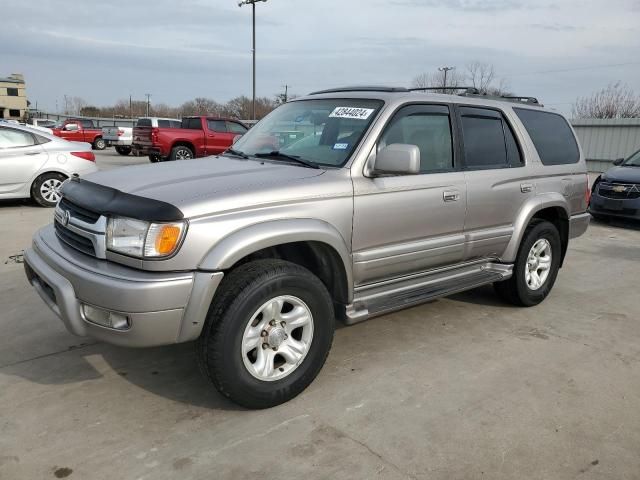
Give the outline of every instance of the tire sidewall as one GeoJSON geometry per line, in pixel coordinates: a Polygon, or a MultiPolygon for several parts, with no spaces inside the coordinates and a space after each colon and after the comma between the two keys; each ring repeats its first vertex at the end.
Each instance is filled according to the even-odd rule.
{"type": "Polygon", "coordinates": [[[173,160],[187,160],[185,159],[178,159],[178,153],[180,150],[184,150],[189,152],[190,156],[188,159],[192,159],[194,158],[194,154],[192,150],[188,147],[183,146],[173,147],[171,158],[173,160]]]}
{"type": "Polygon", "coordinates": [[[517,288],[521,301],[527,306],[535,305],[543,301],[548,295],[553,287],[558,274],[561,260],[561,242],[559,233],[557,229],[552,223],[544,221],[531,228],[522,244],[514,270],[514,275],[516,276],[517,288]],[[539,240],[545,238],[551,246],[551,251],[552,259],[550,272],[543,286],[536,290],[532,290],[528,285],[525,278],[525,273],[527,266],[528,255],[533,245],[539,240]]]}
{"type": "Polygon", "coordinates": [[[262,283],[253,283],[240,293],[225,312],[224,326],[213,348],[219,349],[222,365],[216,366],[228,391],[236,398],[246,398],[248,406],[255,406],[255,401],[259,402],[259,407],[275,405],[282,402],[281,398],[291,398],[299,393],[310,384],[321,369],[333,339],[334,319],[332,304],[324,286],[314,277],[292,273],[277,274],[262,283]],[[243,361],[241,351],[242,338],[247,324],[256,311],[268,300],[283,295],[297,296],[308,306],[312,314],[314,324],[313,337],[309,351],[300,365],[290,374],[282,379],[271,381],[262,381],[254,377],[246,368],[243,361]]]}
{"type": "Polygon", "coordinates": [[[56,179],[62,182],[67,179],[64,175],[56,173],[47,173],[40,176],[33,182],[31,190],[31,194],[34,200],[41,206],[49,208],[52,208],[56,206],[57,202],[50,202],[43,197],[42,196],[40,190],[41,187],[44,182],[50,179],[56,179]]]}
{"type": "Polygon", "coordinates": [[[99,150],[103,150],[106,148],[106,144],[105,140],[101,138],[97,138],[94,142],[94,149],[99,150]]]}

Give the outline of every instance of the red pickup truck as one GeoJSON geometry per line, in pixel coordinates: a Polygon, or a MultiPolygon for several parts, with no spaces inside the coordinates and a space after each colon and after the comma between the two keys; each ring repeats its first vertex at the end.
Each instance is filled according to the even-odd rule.
{"type": "Polygon", "coordinates": [[[104,150],[106,147],[106,143],[102,136],[102,130],[94,125],[93,120],[77,119],[67,119],[61,124],[52,129],[53,134],[69,141],[82,142],[91,143],[94,150],[104,150]]]}
{"type": "Polygon", "coordinates": [[[134,149],[143,154],[148,154],[151,161],[156,162],[166,160],[177,160],[201,157],[218,154],[229,148],[237,137],[243,135],[248,129],[245,125],[236,120],[205,116],[184,117],[179,127],[144,126],[138,125],[134,128],[133,137],[134,149]]]}

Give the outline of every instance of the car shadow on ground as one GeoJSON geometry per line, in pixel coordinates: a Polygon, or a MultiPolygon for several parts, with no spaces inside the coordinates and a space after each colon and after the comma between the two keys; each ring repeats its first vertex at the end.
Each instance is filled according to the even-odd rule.
{"type": "Polygon", "coordinates": [[[610,226],[608,227],[617,228],[640,231],[640,221],[631,219],[623,219],[614,217],[610,217],[594,218],[592,215],[591,220],[595,225],[610,226]]]}

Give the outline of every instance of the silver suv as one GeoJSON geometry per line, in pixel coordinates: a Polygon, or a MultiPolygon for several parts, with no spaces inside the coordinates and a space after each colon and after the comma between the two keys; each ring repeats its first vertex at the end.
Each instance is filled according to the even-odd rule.
{"type": "Polygon", "coordinates": [[[29,281],[72,333],[126,346],[143,347],[194,341],[201,369],[221,393],[249,409],[269,407],[290,400],[311,383],[323,365],[332,344],[335,318],[349,324],[491,282],[504,300],[522,306],[535,306],[550,293],[566,254],[569,240],[586,232],[590,216],[586,212],[589,193],[585,162],[575,136],[565,117],[542,108],[533,98],[494,99],[468,93],[460,96],[415,92],[402,88],[359,87],[318,92],[283,105],[262,120],[222,156],[105,171],[64,183],[54,222],[36,233],[24,259],[29,281]]]}

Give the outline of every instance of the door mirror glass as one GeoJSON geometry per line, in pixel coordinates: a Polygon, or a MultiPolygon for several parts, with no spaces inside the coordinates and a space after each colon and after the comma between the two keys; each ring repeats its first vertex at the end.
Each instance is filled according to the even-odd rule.
{"type": "Polygon", "coordinates": [[[394,174],[398,175],[409,174],[411,175],[420,173],[420,163],[421,161],[419,148],[415,145],[405,144],[390,144],[378,152],[375,159],[374,168],[374,173],[379,175],[382,174],[394,174]]]}
{"type": "Polygon", "coordinates": [[[615,160],[614,159],[613,164],[615,166],[619,166],[623,163],[625,159],[623,158],[619,158],[615,160]]]}

